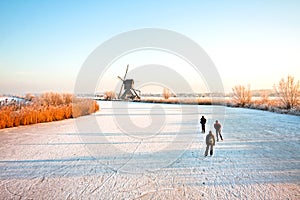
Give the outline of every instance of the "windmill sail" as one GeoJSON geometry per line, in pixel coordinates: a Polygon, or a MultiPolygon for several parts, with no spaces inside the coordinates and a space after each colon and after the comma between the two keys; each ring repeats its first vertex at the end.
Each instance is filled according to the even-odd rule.
{"type": "Polygon", "coordinates": [[[121,81],[122,79],[122,83],[119,94],[118,95],[118,99],[120,99],[121,93],[123,89],[124,82],[126,79],[127,74],[129,66],[129,65],[128,63],[125,74],[123,80],[119,75],[118,77],[121,81]]]}

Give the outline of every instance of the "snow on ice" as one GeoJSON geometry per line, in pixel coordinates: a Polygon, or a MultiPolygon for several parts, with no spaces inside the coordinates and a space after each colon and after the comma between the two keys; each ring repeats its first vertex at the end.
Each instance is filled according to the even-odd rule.
{"type": "Polygon", "coordinates": [[[0,130],[0,199],[247,199],[300,199],[300,139],[299,135],[300,123],[300,117],[247,109],[216,106],[200,106],[138,103],[110,102],[98,101],[102,110],[92,115],[68,120],[0,130]],[[216,143],[213,157],[204,157],[205,146],[204,141],[205,134],[201,133],[199,119],[203,114],[207,119],[206,131],[213,130],[213,123],[217,118],[222,124],[224,141],[216,143]]]}

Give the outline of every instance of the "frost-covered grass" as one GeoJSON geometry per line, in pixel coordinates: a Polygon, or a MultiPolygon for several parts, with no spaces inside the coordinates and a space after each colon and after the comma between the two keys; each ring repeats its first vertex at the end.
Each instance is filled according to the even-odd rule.
{"type": "Polygon", "coordinates": [[[227,106],[234,107],[241,107],[253,109],[261,110],[279,113],[283,114],[287,114],[296,115],[300,116],[300,105],[297,106],[290,109],[286,109],[279,99],[267,99],[265,100],[261,99],[259,100],[253,100],[249,103],[246,104],[242,106],[234,103],[232,102],[227,102],[227,106]]]}
{"type": "Polygon", "coordinates": [[[205,105],[225,105],[229,107],[240,107],[253,109],[262,110],[279,113],[286,114],[299,115],[300,117],[300,105],[290,109],[286,109],[279,99],[273,98],[272,99],[266,98],[260,98],[252,100],[248,103],[244,105],[241,105],[229,98],[183,98],[177,97],[179,98],[171,98],[167,99],[163,98],[144,98],[140,101],[142,102],[151,103],[156,103],[177,104],[184,104],[205,105]]]}
{"type": "Polygon", "coordinates": [[[0,129],[3,128],[15,127],[21,125],[26,125],[47,122],[56,121],[80,116],[87,115],[96,111],[99,110],[99,106],[96,101],[88,99],[83,99],[77,98],[70,94],[49,93],[45,93],[39,96],[26,95],[26,97],[21,101],[12,100],[10,101],[2,102],[0,108],[0,129]]]}
{"type": "Polygon", "coordinates": [[[141,102],[152,103],[156,103],[175,104],[185,104],[202,105],[225,105],[226,103],[227,102],[222,99],[218,99],[202,98],[181,98],[179,97],[177,98],[172,97],[167,99],[163,98],[142,98],[141,102]]]}

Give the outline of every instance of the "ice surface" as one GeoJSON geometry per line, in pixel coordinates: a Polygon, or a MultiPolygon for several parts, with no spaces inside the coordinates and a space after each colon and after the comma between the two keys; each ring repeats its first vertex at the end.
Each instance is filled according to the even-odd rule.
{"type": "Polygon", "coordinates": [[[201,106],[115,102],[99,101],[101,110],[93,115],[61,121],[0,130],[0,199],[153,199],[300,199],[300,139],[299,135],[300,117],[247,109],[216,106],[201,106]],[[213,157],[203,157],[205,148],[204,141],[205,134],[200,133],[199,119],[203,114],[207,119],[207,131],[212,129],[214,121],[218,119],[222,124],[224,141],[216,143],[213,157]]]}

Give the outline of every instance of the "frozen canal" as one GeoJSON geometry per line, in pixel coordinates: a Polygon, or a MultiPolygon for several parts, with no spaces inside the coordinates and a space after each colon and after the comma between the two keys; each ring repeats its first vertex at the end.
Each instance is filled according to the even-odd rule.
{"type": "Polygon", "coordinates": [[[182,105],[110,102],[99,102],[101,110],[93,115],[62,121],[0,130],[0,199],[247,199],[300,199],[300,117],[247,109],[222,107],[218,106],[194,106],[182,105]],[[213,122],[217,119],[222,122],[224,141],[216,143],[214,157],[203,158],[205,148],[204,141],[205,134],[200,134],[199,118],[203,115],[208,119],[206,130],[212,130],[213,122]]]}

